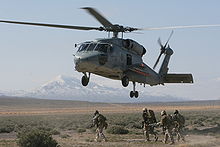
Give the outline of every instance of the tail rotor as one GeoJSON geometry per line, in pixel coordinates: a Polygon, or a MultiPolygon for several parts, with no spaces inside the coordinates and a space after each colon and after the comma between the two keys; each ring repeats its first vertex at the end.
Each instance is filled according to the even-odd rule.
{"type": "Polygon", "coordinates": [[[173,34],[173,29],[166,43],[163,45],[160,38],[158,39],[158,43],[160,46],[160,53],[153,67],[153,69],[155,69],[157,65],[158,64],[162,54],[164,54],[166,50],[168,44],[169,47],[168,43],[171,38],[173,34]]]}

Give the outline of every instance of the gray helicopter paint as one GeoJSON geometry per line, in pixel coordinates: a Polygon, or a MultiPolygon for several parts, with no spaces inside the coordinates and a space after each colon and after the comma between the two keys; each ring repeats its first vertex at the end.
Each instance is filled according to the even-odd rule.
{"type": "MultiPolygon", "coordinates": [[[[118,79],[118,75],[123,72],[121,68],[117,66],[117,62],[114,61],[115,57],[113,53],[109,51],[107,53],[103,53],[96,51],[84,51],[82,52],[77,52],[75,55],[74,60],[76,67],[75,65],[75,69],[79,72],[87,72],[96,74],[102,76],[114,79],[118,79]],[[107,61],[104,65],[100,65],[99,61],[99,57],[102,55],[107,55],[107,61]]],[[[93,43],[95,42],[90,42],[93,43]]]]}
{"type": "Polygon", "coordinates": [[[130,81],[152,85],[150,86],[156,85],[160,83],[159,76],[157,73],[145,64],[144,63],[141,56],[136,54],[135,52],[127,49],[123,47],[122,43],[123,39],[115,38],[111,38],[113,39],[98,39],[94,41],[84,43],[95,43],[100,44],[98,43],[109,44],[112,48],[105,54],[109,57],[107,61],[104,65],[100,65],[98,61],[98,57],[105,53],[101,53],[97,51],[88,51],[78,52],[75,54],[75,58],[74,60],[76,65],[75,67],[78,72],[87,72],[95,74],[106,77],[112,79],[121,80],[121,79],[124,75],[128,76],[129,80],[130,81]],[[131,65],[127,65],[127,55],[131,55],[132,61],[131,65]],[[133,65],[140,65],[143,64],[144,66],[139,68],[137,67],[133,67],[133,65]]]}

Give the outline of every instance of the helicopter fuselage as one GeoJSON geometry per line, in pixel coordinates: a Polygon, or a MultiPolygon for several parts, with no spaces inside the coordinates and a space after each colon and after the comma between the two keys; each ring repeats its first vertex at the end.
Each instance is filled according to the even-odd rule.
{"type": "MultiPolygon", "coordinates": [[[[91,73],[102,76],[108,78],[117,80],[121,80],[125,75],[128,77],[129,81],[152,85],[156,85],[160,83],[157,73],[145,64],[142,59],[142,54],[146,52],[144,48],[141,50],[132,50],[128,48],[128,44],[125,43],[129,41],[125,39],[115,38],[108,39],[98,39],[94,41],[87,42],[81,43],[75,56],[74,60],[75,64],[75,68],[78,72],[87,73],[91,73]]],[[[136,44],[139,44],[134,41],[130,40],[131,41],[136,44]]]]}

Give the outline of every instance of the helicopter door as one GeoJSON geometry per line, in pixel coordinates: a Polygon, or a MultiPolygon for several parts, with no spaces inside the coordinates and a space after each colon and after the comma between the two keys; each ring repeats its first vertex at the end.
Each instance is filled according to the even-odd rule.
{"type": "Polygon", "coordinates": [[[129,54],[127,54],[127,65],[132,65],[132,56],[129,54]]]}

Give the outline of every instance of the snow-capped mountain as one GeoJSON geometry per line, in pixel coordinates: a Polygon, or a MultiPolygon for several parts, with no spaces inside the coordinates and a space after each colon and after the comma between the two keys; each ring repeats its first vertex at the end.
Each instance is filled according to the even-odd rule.
{"type": "Polygon", "coordinates": [[[90,81],[87,87],[82,86],[81,81],[81,79],[75,78],[77,77],[60,75],[59,76],[41,86],[41,87],[34,90],[25,94],[27,96],[43,98],[58,99],[67,99],[76,100],[93,101],[98,102],[96,101],[107,102],[113,102],[116,98],[121,96],[123,97],[128,93],[127,90],[113,88],[111,87],[106,87],[99,84],[97,84],[92,81],[90,81]]]}
{"type": "Polygon", "coordinates": [[[13,91],[2,93],[2,95],[12,96],[29,97],[39,98],[50,99],[62,99],[86,101],[95,102],[113,102],[117,103],[118,102],[122,103],[133,102],[154,102],[161,101],[159,102],[168,101],[178,101],[183,99],[174,98],[170,96],[153,96],[148,93],[140,92],[140,96],[138,99],[134,98],[131,99],[129,96],[130,89],[128,88],[116,88],[112,87],[104,86],[95,82],[91,80],[88,85],[87,87],[82,86],[80,77],[79,79],[73,76],[69,76],[59,75],[52,80],[35,89],[31,91],[13,91]]]}

